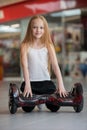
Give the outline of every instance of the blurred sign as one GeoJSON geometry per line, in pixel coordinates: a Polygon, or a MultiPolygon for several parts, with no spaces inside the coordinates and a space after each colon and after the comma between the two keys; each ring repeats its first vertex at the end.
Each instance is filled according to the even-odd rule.
{"type": "Polygon", "coordinates": [[[87,6],[87,0],[72,0],[74,1],[68,0],[62,0],[64,1],[58,0],[35,0],[33,1],[30,0],[23,2],[7,6],[3,7],[0,8],[0,23],[6,22],[14,20],[23,18],[31,16],[38,14],[43,14],[50,13],[56,11],[60,11],[66,9],[71,9],[85,7],[87,6]]]}

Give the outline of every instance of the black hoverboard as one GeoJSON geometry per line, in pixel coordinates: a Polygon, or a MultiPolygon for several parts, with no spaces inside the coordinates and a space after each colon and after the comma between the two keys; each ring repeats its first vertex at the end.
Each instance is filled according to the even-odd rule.
{"type": "Polygon", "coordinates": [[[82,111],[84,103],[83,92],[83,88],[81,84],[79,83],[75,83],[73,88],[72,88],[70,92],[68,92],[68,96],[64,97],[59,97],[61,96],[57,93],[51,94],[35,95],[31,96],[33,97],[24,97],[22,93],[20,91],[16,84],[12,83],[10,83],[9,90],[9,110],[11,114],[15,114],[17,112],[17,108],[22,107],[23,111],[27,112],[31,112],[35,107],[37,105],[41,104],[45,104],[48,109],[52,112],[57,112],[61,106],[72,106],[77,113],[82,111]]]}

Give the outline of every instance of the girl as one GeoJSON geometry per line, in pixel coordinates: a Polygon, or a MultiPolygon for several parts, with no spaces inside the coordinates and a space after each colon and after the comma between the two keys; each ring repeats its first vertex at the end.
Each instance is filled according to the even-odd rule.
{"type": "Polygon", "coordinates": [[[23,71],[24,78],[24,82],[22,84],[21,89],[24,95],[28,97],[29,95],[32,96],[32,93],[39,94],[53,94],[57,89],[61,97],[62,96],[66,96],[66,90],[65,90],[61,74],[57,60],[55,50],[51,39],[49,30],[48,25],[46,19],[42,16],[36,16],[32,17],[29,23],[27,30],[27,32],[23,41],[21,45],[21,60],[23,71]],[[51,80],[49,70],[49,64],[51,63],[53,69],[57,79],[57,88],[51,80]]]}

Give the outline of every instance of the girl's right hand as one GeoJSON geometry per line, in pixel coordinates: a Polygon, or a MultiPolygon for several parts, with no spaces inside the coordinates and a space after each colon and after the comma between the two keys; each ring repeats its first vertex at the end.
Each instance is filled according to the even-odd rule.
{"type": "Polygon", "coordinates": [[[25,96],[28,97],[30,97],[28,96],[32,97],[32,91],[30,86],[25,86],[24,93],[23,94],[24,98],[25,96]]]}

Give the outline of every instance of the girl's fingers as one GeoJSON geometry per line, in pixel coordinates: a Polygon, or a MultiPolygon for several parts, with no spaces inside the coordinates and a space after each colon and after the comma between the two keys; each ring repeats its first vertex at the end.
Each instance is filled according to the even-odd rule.
{"type": "Polygon", "coordinates": [[[24,90],[23,96],[25,97],[26,96],[26,92],[24,90]]]}
{"type": "Polygon", "coordinates": [[[29,92],[27,92],[26,95],[26,97],[29,97],[29,92]]]}
{"type": "Polygon", "coordinates": [[[60,91],[60,93],[59,91],[60,97],[66,97],[68,94],[69,93],[65,91],[63,92],[60,91]]]}
{"type": "Polygon", "coordinates": [[[62,94],[64,98],[65,97],[68,95],[68,94],[69,93],[65,92],[62,94]]]}
{"type": "Polygon", "coordinates": [[[23,96],[26,97],[30,97],[28,96],[32,97],[32,92],[27,91],[29,92],[25,91],[24,92],[23,96]]]}

